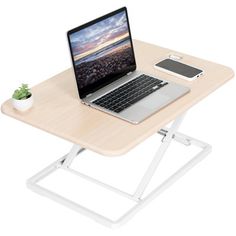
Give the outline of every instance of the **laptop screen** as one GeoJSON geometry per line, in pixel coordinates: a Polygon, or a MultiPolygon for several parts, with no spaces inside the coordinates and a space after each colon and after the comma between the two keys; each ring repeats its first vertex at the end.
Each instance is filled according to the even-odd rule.
{"type": "Polygon", "coordinates": [[[79,92],[80,98],[83,98],[87,95],[123,76],[129,72],[135,70],[136,66],[128,20],[127,12],[126,8],[122,8],[79,27],[68,32],[68,38],[74,67],[75,75],[79,92]]]}

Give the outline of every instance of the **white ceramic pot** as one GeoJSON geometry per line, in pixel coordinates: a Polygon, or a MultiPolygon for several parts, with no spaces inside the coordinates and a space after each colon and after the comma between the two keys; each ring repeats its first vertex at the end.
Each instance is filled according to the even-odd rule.
{"type": "Polygon", "coordinates": [[[33,96],[31,93],[31,96],[29,98],[25,99],[19,100],[12,98],[12,103],[14,108],[20,111],[25,111],[32,107],[33,103],[33,96]]]}

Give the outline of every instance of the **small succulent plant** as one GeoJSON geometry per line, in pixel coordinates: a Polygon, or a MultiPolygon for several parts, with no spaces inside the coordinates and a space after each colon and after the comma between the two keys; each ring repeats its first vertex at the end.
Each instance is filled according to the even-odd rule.
{"type": "Polygon", "coordinates": [[[12,98],[16,99],[17,100],[21,100],[29,98],[31,95],[31,93],[28,87],[28,84],[22,84],[21,87],[20,87],[16,90],[14,92],[12,96],[12,98]]]}

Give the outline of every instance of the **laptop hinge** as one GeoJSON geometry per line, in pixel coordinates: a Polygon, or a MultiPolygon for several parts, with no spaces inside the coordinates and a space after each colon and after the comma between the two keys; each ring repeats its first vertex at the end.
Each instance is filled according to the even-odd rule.
{"type": "Polygon", "coordinates": [[[132,74],[132,71],[131,71],[126,74],[128,75],[132,74]]]}
{"type": "Polygon", "coordinates": [[[91,93],[87,95],[86,94],[86,98],[91,96],[93,94],[91,93]]]}

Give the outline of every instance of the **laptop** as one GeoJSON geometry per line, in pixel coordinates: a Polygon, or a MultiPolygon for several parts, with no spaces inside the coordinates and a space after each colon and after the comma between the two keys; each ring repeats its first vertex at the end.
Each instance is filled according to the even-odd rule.
{"type": "Polygon", "coordinates": [[[187,87],[150,75],[136,69],[136,64],[126,6],[117,10],[85,24],[69,31],[67,33],[77,86],[80,99],[84,104],[101,111],[135,124],[137,124],[190,91],[187,87]]]}

